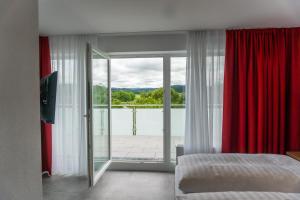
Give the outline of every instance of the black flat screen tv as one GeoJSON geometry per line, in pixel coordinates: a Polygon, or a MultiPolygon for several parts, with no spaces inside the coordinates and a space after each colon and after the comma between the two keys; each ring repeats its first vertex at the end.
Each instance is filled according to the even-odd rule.
{"type": "Polygon", "coordinates": [[[54,124],[55,120],[55,110],[56,100],[57,80],[57,76],[58,72],[56,71],[42,78],[40,84],[40,98],[41,116],[41,120],[46,123],[54,124]]]}

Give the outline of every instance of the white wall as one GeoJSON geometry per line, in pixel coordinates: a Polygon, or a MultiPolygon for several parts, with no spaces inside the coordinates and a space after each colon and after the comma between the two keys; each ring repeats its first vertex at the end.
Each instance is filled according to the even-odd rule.
{"type": "Polygon", "coordinates": [[[186,33],[155,33],[153,34],[138,34],[116,35],[103,35],[99,37],[99,48],[104,51],[109,52],[129,52],[152,51],[179,51],[186,50],[186,33]]]}
{"type": "Polygon", "coordinates": [[[40,147],[41,140],[40,135],[39,112],[39,78],[38,55],[38,4],[37,0],[1,0],[0,3],[0,200],[42,200],[41,158],[40,147]]]}

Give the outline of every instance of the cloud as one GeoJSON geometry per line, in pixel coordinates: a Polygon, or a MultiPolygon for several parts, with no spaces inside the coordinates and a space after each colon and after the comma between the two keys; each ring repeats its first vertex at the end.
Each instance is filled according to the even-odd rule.
{"type": "Polygon", "coordinates": [[[111,63],[112,87],[131,88],[144,87],[148,87],[155,88],[163,86],[163,58],[122,58],[120,59],[112,59],[111,63]]]}
{"type": "MultiPolygon", "coordinates": [[[[150,88],[157,88],[163,86],[163,58],[120,58],[116,59],[111,59],[111,81],[112,87],[126,88],[141,88],[145,87],[150,88]]],[[[185,67],[186,63],[185,58],[172,58],[171,63],[171,74],[172,84],[185,84],[185,67]]],[[[107,83],[107,64],[104,60],[98,59],[94,61],[93,74],[94,84],[103,84],[107,83]]]]}

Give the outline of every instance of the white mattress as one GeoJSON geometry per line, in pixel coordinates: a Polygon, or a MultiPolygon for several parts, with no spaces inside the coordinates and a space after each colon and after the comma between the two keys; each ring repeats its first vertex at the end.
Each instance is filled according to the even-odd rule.
{"type": "Polygon", "coordinates": [[[300,198],[300,194],[292,193],[287,193],[267,192],[218,192],[216,193],[197,193],[182,195],[176,196],[177,200],[299,200],[300,198]]]}
{"type": "Polygon", "coordinates": [[[236,191],[263,191],[272,192],[295,193],[300,193],[300,163],[297,161],[289,157],[281,155],[259,154],[196,154],[192,155],[187,155],[179,157],[175,172],[176,186],[176,192],[179,196],[181,192],[186,193],[190,193],[236,191]]]}

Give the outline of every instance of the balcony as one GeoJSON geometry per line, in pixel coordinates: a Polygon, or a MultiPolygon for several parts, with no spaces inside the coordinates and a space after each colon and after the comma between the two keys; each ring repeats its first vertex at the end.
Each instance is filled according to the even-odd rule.
{"type": "MultiPolygon", "coordinates": [[[[112,116],[111,120],[112,124],[112,156],[114,160],[144,160],[159,161],[163,160],[163,110],[162,105],[151,105],[116,105],[112,106],[112,116]]],[[[183,144],[185,109],[183,105],[172,105],[171,112],[171,125],[172,129],[171,142],[171,158],[175,159],[175,148],[176,144],[183,144]]],[[[99,115],[99,118],[104,119],[104,118],[100,116],[105,114],[105,109],[98,108],[94,111],[95,115],[99,115]]],[[[105,132],[100,128],[105,126],[100,125],[97,132],[101,133],[105,132]]]]}

